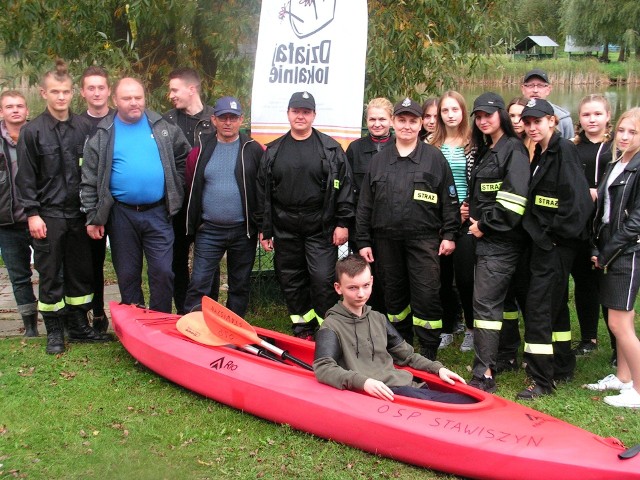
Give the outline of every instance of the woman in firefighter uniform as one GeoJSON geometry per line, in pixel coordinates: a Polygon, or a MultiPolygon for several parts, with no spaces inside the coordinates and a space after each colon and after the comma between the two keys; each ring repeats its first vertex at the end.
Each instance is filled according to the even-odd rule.
{"type": "Polygon", "coordinates": [[[451,170],[442,153],[434,147],[419,141],[422,112],[421,106],[411,99],[407,98],[395,105],[392,122],[396,135],[396,143],[373,157],[362,183],[356,218],[358,251],[368,262],[377,261],[377,272],[382,278],[388,318],[408,342],[412,345],[414,329],[419,339],[421,353],[428,358],[435,360],[442,324],[442,309],[439,296],[439,255],[449,255],[455,250],[455,237],[460,225],[458,200],[451,170]]]}
{"type": "Polygon", "coordinates": [[[568,140],[561,138],[556,130],[557,120],[552,106],[544,99],[531,99],[521,113],[526,133],[536,145],[534,156],[530,166],[531,174],[527,208],[523,220],[523,226],[531,237],[530,282],[525,311],[525,337],[524,360],[527,365],[527,373],[533,381],[532,385],[517,394],[517,398],[527,400],[553,393],[555,382],[572,378],[575,367],[575,356],[571,349],[571,333],[567,294],[569,275],[576,253],[575,245],[587,236],[587,223],[594,208],[589,189],[575,145],[568,140]]]}
{"type": "Polygon", "coordinates": [[[494,377],[505,299],[525,244],[525,234],[520,223],[526,208],[529,173],[529,162],[527,152],[514,130],[503,100],[499,95],[489,92],[479,96],[474,103],[473,113],[475,118],[472,134],[472,143],[478,150],[478,156],[471,173],[469,188],[469,231],[476,239],[476,258],[473,302],[474,318],[474,343],[475,357],[473,367],[473,377],[469,384],[486,392],[493,392],[497,389],[494,377]]]}

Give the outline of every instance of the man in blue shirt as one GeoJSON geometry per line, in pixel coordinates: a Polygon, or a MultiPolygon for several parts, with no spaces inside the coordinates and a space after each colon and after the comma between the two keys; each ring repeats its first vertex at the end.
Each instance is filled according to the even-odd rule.
{"type": "Polygon", "coordinates": [[[128,304],[145,305],[141,279],[144,254],[147,259],[150,295],[149,308],[160,311],[171,313],[173,290],[173,273],[171,268],[174,238],[171,218],[181,208],[184,192],[184,165],[190,146],[181,130],[154,112],[145,110],[145,94],[143,85],[135,78],[124,78],[115,83],[113,96],[116,112],[107,116],[99,124],[96,133],[85,147],[81,189],[82,210],[87,213],[87,232],[92,239],[103,238],[106,229],[109,234],[113,261],[118,281],[122,302],[128,304]]]}

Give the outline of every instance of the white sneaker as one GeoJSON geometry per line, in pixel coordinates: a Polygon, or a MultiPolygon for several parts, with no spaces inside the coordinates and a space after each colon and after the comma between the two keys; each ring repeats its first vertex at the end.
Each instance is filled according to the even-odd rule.
{"type": "Polygon", "coordinates": [[[624,383],[614,374],[610,374],[595,383],[583,385],[583,387],[592,390],[597,391],[616,390],[620,391],[621,390],[629,389],[633,387],[633,383],[632,381],[624,383]]]}
{"type": "Polygon", "coordinates": [[[474,346],[474,333],[471,331],[469,331],[465,333],[463,341],[460,347],[460,351],[463,352],[468,352],[473,350],[474,346]]]}
{"type": "Polygon", "coordinates": [[[604,402],[612,406],[618,407],[635,408],[640,408],[640,394],[635,389],[631,388],[626,388],[618,395],[604,397],[604,402]]]}
{"type": "Polygon", "coordinates": [[[438,349],[443,349],[447,347],[452,344],[454,339],[452,334],[442,333],[444,334],[440,334],[440,338],[441,340],[438,349]]]}

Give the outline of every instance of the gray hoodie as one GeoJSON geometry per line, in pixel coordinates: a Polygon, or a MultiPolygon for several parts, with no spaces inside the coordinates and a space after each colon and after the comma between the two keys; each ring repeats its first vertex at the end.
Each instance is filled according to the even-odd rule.
{"type": "Polygon", "coordinates": [[[393,362],[401,366],[409,366],[416,369],[436,374],[444,366],[439,362],[430,360],[414,352],[413,347],[403,340],[383,314],[371,310],[370,306],[365,306],[362,317],[357,316],[345,308],[340,300],[335,306],[328,310],[326,318],[316,336],[316,347],[313,368],[318,381],[340,389],[363,390],[365,382],[369,377],[381,381],[390,387],[410,386],[419,387],[425,382],[417,383],[413,381],[413,376],[410,372],[396,369],[393,362]]]}

